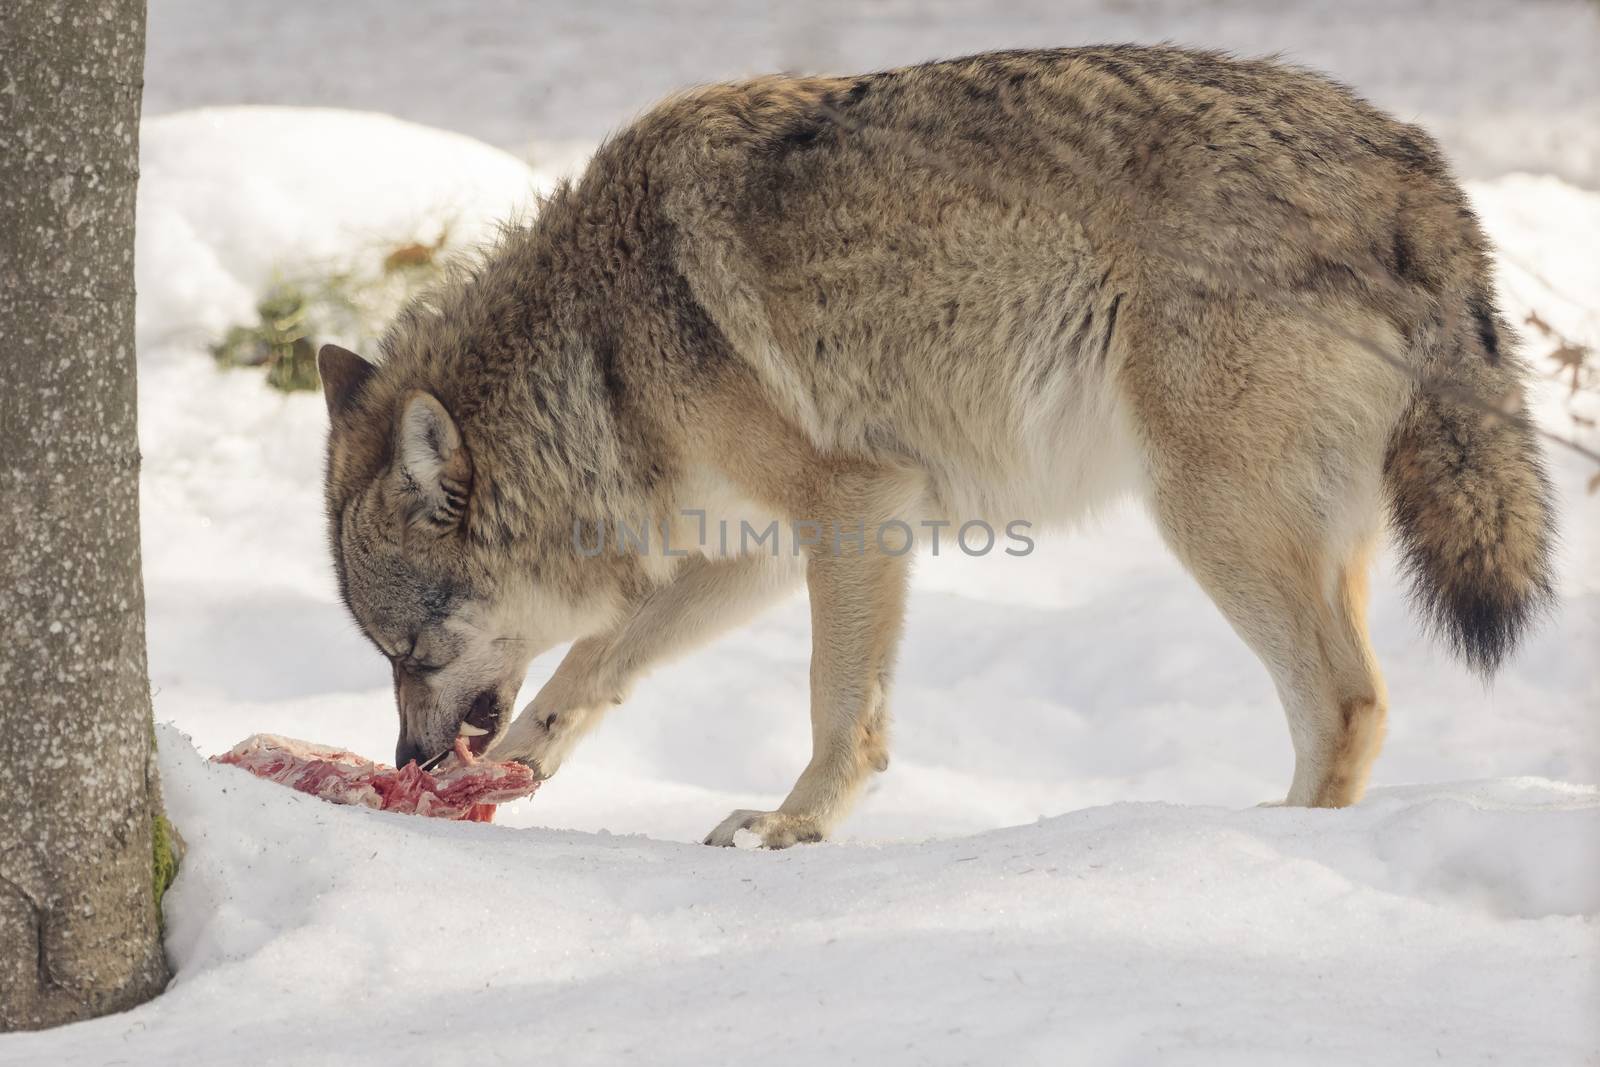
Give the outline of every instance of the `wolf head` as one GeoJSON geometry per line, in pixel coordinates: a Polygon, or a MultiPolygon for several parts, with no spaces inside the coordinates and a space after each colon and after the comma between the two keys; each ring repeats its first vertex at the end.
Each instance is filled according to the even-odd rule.
{"type": "Polygon", "coordinates": [[[424,763],[450,750],[460,734],[475,753],[484,751],[510,723],[512,704],[531,660],[539,653],[590,628],[564,597],[507,557],[505,546],[488,545],[468,528],[475,487],[474,457],[459,425],[436,394],[400,381],[378,381],[380,369],[345,349],[329,345],[320,350],[319,367],[330,417],[326,497],[332,555],[342,597],[363,632],[390,662],[400,720],[395,765],[414,759],[424,763]]]}

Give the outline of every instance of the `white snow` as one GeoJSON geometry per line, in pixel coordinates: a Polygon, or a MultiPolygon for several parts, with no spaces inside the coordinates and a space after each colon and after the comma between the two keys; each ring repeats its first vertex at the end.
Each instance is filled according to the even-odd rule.
{"type": "Polygon", "coordinates": [[[141,127],[141,175],[136,254],[140,284],[137,317],[142,356],[171,347],[184,354],[217,337],[229,325],[247,321],[267,285],[287,271],[343,268],[361,255],[415,241],[431,242],[447,227],[453,242],[480,240],[494,221],[530,204],[543,187],[519,159],[459,134],[418,127],[386,116],[321,109],[264,107],[200,109],[173,121],[148,121],[141,127]]]}
{"type": "Polygon", "coordinates": [[[178,733],[162,732],[168,809],[187,834],[191,852],[169,903],[169,948],[179,973],[168,995],[136,1012],[55,1034],[9,1040],[20,1060],[49,1052],[56,1062],[349,1063],[828,1063],[1147,1063],[1169,1055],[1183,1063],[1466,1063],[1578,1063],[1592,1003],[1592,917],[1600,902],[1600,880],[1573,847],[1596,837],[1595,792],[1533,779],[1388,789],[1347,813],[1120,803],[972,836],[874,846],[821,846],[766,853],[576,831],[447,824],[332,807],[194,757],[178,733]]]}
{"type": "MultiPolygon", "coordinates": [[[[1596,916],[1600,916],[1600,562],[1591,545],[1600,510],[1581,457],[1549,450],[1564,504],[1561,608],[1489,690],[1420,636],[1386,561],[1375,583],[1374,635],[1391,691],[1391,733],[1367,802],[1339,813],[1255,807],[1282,795],[1291,769],[1287,731],[1266,674],[1131,508],[1076,534],[1045,536],[1033,556],[922,561],[898,677],[894,760],[834,843],[770,853],[694,845],[731,808],[775,804],[807,758],[807,615],[801,599],[648,679],[532,800],[503,808],[496,826],[452,824],[335,808],[201,760],[258,731],[300,736],[386,758],[395,738],[387,666],[356,634],[336,599],[323,541],[321,397],[273,393],[254,370],[217,371],[203,344],[244,313],[277,270],[369,240],[426,239],[443,209],[468,228],[523,208],[551,176],[467,139],[377,116],[315,110],[218,108],[146,120],[140,197],[139,320],[144,549],[152,671],[167,804],[190,849],[167,903],[168,944],[178,975],[166,996],[132,1012],[49,1033],[0,1037],[0,1062],[418,1062],[1111,1063],[1592,1063],[1599,1050],[1596,916]]],[[[1533,310],[1573,338],[1600,346],[1600,195],[1547,175],[1505,174],[1469,188],[1504,256],[1500,284],[1514,321],[1533,310]]],[[[1536,407],[1552,431],[1575,432],[1562,385],[1540,382],[1536,407]]],[[[1528,332],[1528,350],[1543,374],[1551,343],[1528,332]]],[[[554,655],[536,665],[523,698],[553,669],[554,655]]]]}

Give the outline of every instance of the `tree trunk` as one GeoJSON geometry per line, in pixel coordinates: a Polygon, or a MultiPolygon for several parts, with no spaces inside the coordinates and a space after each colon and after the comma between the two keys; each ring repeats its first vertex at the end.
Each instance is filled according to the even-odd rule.
{"type": "Polygon", "coordinates": [[[0,499],[0,1030],[44,1027],[128,1008],[160,992],[169,976],[160,941],[159,893],[170,868],[156,776],[146,657],[139,535],[135,384],[133,238],[145,15],[144,0],[0,0],[0,499]]]}

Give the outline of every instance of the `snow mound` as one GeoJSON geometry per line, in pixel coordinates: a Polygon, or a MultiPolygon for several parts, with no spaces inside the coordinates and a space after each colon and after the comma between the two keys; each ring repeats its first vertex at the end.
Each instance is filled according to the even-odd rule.
{"type": "Polygon", "coordinates": [[[1478,1061],[1486,1049],[1516,1050],[1519,1063],[1582,1063],[1600,891],[1600,794],[1530,779],[1384,790],[1371,803],[1345,812],[1120,803],[954,840],[752,853],[628,837],[431,822],[328,806],[202,761],[178,731],[162,728],[159,747],[168,806],[190,848],[168,901],[169,947],[179,973],[168,994],[134,1014],[10,1042],[60,1064],[95,1062],[111,1052],[132,1062],[212,1060],[224,1050],[248,1049],[253,1063],[387,1062],[398,1045],[419,1062],[461,1062],[464,1047],[558,1051],[561,1063],[610,1063],[629,1055],[654,1063],[761,1062],[1146,1062],[1182,1048],[1189,1062],[1375,1064],[1478,1061]]]}
{"type": "Polygon", "coordinates": [[[247,320],[267,285],[285,266],[345,262],[352,250],[433,239],[448,225],[452,244],[471,244],[547,187],[527,165],[507,153],[458,134],[424,127],[379,114],[285,107],[221,107],[178,113],[142,123],[136,264],[139,295],[137,318],[141,349],[148,353],[164,340],[211,340],[231,324],[247,320]]]}

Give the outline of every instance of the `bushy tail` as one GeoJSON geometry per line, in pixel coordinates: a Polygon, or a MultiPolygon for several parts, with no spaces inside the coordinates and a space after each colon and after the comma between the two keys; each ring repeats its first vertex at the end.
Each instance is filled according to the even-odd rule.
{"type": "Polygon", "coordinates": [[[1538,442],[1523,405],[1520,360],[1500,340],[1511,336],[1496,315],[1479,301],[1466,310],[1475,327],[1462,331],[1461,346],[1424,380],[1413,403],[1391,436],[1384,470],[1393,518],[1416,605],[1459,655],[1486,677],[1494,673],[1529,624],[1553,599],[1551,560],[1555,537],[1554,505],[1538,442]]]}

